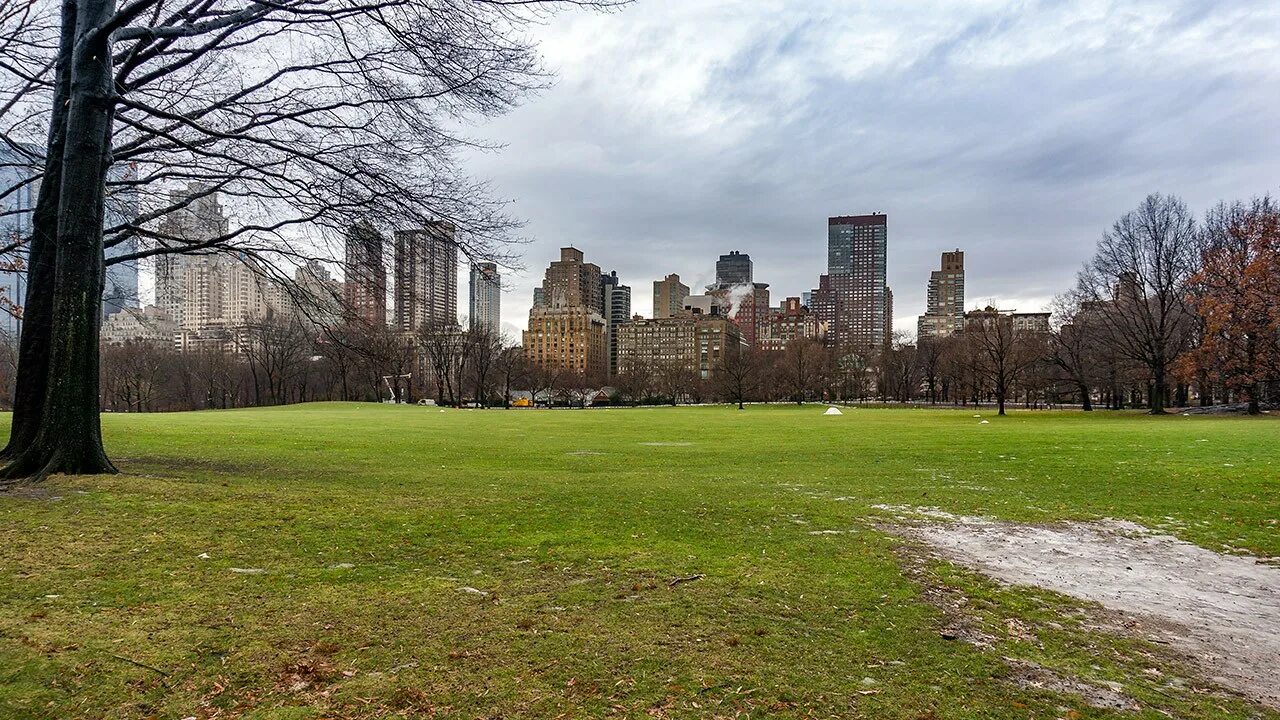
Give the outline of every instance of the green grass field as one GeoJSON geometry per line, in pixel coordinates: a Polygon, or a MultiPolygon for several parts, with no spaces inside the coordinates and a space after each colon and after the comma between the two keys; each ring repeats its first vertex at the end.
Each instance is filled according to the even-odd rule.
{"type": "Polygon", "coordinates": [[[1216,550],[1280,556],[1280,422],[1270,418],[1148,417],[1133,414],[1015,413],[981,426],[971,410],[851,410],[841,417],[822,416],[822,406],[561,411],[454,411],[396,406],[325,404],[275,409],[104,417],[108,447],[124,474],[112,477],[54,478],[36,490],[0,496],[0,718],[762,717],[837,718],[1279,717],[1192,680],[1173,688],[1165,679],[1188,676],[1160,646],[1095,630],[1082,603],[1032,589],[1008,588],[933,559],[886,531],[882,502],[1037,522],[1108,517],[1132,519],[1216,550]],[[1076,697],[1011,683],[1005,657],[1028,660],[1089,682],[1115,682],[1144,706],[1137,714],[1088,708],[1076,697]],[[974,622],[995,638],[988,648],[943,638],[944,614],[930,598],[940,592],[965,597],[974,622]]]}

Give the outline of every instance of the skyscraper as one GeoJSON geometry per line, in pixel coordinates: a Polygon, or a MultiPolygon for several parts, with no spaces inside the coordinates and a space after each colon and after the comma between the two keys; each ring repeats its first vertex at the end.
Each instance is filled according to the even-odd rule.
{"type": "Polygon", "coordinates": [[[599,266],[585,262],[582,252],[572,247],[561,248],[560,260],[551,263],[545,273],[541,289],[542,304],[531,308],[523,342],[524,351],[530,363],[538,369],[568,372],[603,381],[609,370],[608,336],[606,322],[601,315],[601,272],[599,266]]]}
{"type": "MultiPolygon", "coordinates": [[[[220,316],[220,312],[209,307],[218,291],[203,287],[193,287],[189,299],[188,282],[200,283],[205,282],[211,256],[191,256],[171,254],[155,256],[155,287],[156,305],[170,317],[179,328],[187,325],[184,313],[189,308],[197,317],[191,320],[198,324],[213,316],[220,316]],[[188,265],[199,265],[189,273],[187,269],[188,265]],[[205,298],[202,305],[198,298],[205,298]]],[[[207,184],[192,182],[185,189],[170,192],[170,205],[176,209],[166,215],[160,224],[160,233],[191,243],[205,242],[226,234],[230,225],[216,192],[207,184]]]]}
{"type": "Polygon", "coordinates": [[[684,306],[684,301],[690,296],[690,288],[680,282],[679,274],[670,274],[660,281],[653,281],[653,315],[654,319],[672,317],[680,313],[684,306]]]}
{"type": "MultiPolygon", "coordinates": [[[[40,156],[33,147],[23,146],[12,148],[0,142],[0,243],[7,245],[15,244],[32,233],[32,214],[37,200],[36,161],[40,156]]],[[[0,320],[0,329],[14,339],[21,333],[22,307],[25,303],[26,283],[25,253],[15,253],[0,258],[0,320]]]]}
{"type": "Polygon", "coordinates": [[[496,338],[501,332],[500,310],[501,294],[501,284],[497,265],[492,262],[472,263],[470,275],[470,285],[469,320],[471,329],[483,329],[496,338]]]}
{"type": "MultiPolygon", "coordinates": [[[[32,233],[32,213],[37,202],[43,149],[21,143],[0,145],[0,244],[10,245],[32,233]]],[[[22,250],[0,259],[0,329],[16,337],[21,329],[21,307],[25,304],[26,278],[25,245],[22,250]]],[[[135,220],[139,214],[137,189],[120,182],[131,177],[135,172],[129,164],[117,164],[110,167],[105,202],[104,228],[108,230],[135,220]]],[[[138,307],[138,260],[110,264],[106,267],[101,309],[104,317],[122,309],[138,307]]],[[[131,233],[124,238],[117,232],[104,237],[106,258],[110,259],[137,251],[137,240],[131,233]]]]}
{"type": "Polygon", "coordinates": [[[918,318],[917,330],[918,338],[923,339],[949,336],[964,329],[965,284],[964,253],[957,248],[954,252],[942,252],[940,268],[931,273],[928,285],[926,313],[918,318]]]}
{"type": "MultiPolygon", "coordinates": [[[[113,165],[109,175],[104,212],[104,228],[108,229],[133,222],[140,216],[140,206],[138,190],[133,184],[117,182],[123,180],[127,181],[136,179],[136,171],[132,164],[113,165]]],[[[137,260],[126,260],[108,265],[105,269],[102,309],[103,318],[125,309],[137,309],[139,305],[139,277],[137,260]]],[[[104,237],[105,247],[105,258],[109,260],[136,252],[137,248],[137,237],[130,232],[123,237],[119,234],[108,234],[104,237]]]]}
{"type": "Polygon", "coordinates": [[[707,287],[705,292],[718,298],[729,318],[739,326],[742,340],[750,346],[757,346],[767,333],[769,314],[769,298],[768,283],[753,283],[753,264],[749,255],[735,250],[720,256],[716,264],[716,283],[707,287]]]}
{"type": "Polygon", "coordinates": [[[328,268],[317,260],[311,259],[294,270],[294,280],[296,291],[290,299],[290,305],[296,305],[303,318],[316,326],[331,327],[340,324],[343,319],[343,310],[344,284],[334,279],[328,268]]]}
{"type": "Polygon", "coordinates": [[[345,244],[343,297],[346,312],[354,319],[369,325],[382,326],[387,322],[386,292],[387,286],[387,271],[383,259],[383,236],[370,225],[357,225],[348,229],[345,244]]]}
{"type": "Polygon", "coordinates": [[[888,347],[892,345],[893,341],[894,305],[894,297],[891,287],[885,286],[885,317],[884,346],[888,347]]]}
{"type": "Polygon", "coordinates": [[[814,309],[828,328],[827,339],[829,345],[839,348],[875,349],[884,344],[891,332],[889,289],[886,284],[887,270],[887,215],[876,213],[870,215],[830,217],[828,223],[828,273],[820,277],[819,286],[812,294],[814,309]]]}
{"type": "Polygon", "coordinates": [[[457,322],[457,248],[454,242],[454,227],[451,223],[436,221],[419,230],[396,231],[394,235],[395,281],[394,295],[396,328],[403,332],[412,332],[424,328],[439,328],[455,326],[457,322]]]}
{"type": "Polygon", "coordinates": [[[726,255],[721,255],[716,264],[716,286],[727,286],[749,284],[753,282],[753,265],[749,255],[735,250],[726,255]]]}
{"type": "MultiPolygon", "coordinates": [[[[213,346],[226,351],[243,350],[245,346],[244,327],[292,311],[292,305],[281,285],[268,279],[271,273],[248,255],[213,254],[157,256],[155,285],[156,307],[173,322],[175,347],[182,350],[213,346]]],[[[226,235],[230,223],[214,188],[204,183],[189,183],[185,189],[170,193],[170,203],[176,208],[159,223],[162,234],[188,244],[204,242],[226,235]]]]}
{"type": "Polygon", "coordinates": [[[628,322],[631,316],[631,290],[629,286],[621,284],[616,271],[601,276],[601,313],[606,322],[609,348],[609,367],[610,377],[618,373],[618,338],[620,326],[628,322]]]}

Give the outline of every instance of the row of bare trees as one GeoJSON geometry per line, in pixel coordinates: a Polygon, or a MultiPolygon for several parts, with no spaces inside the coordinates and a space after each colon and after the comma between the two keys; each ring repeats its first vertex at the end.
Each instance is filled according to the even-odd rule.
{"type": "Polygon", "coordinates": [[[1280,401],[1280,209],[1270,197],[1217,205],[1199,219],[1175,196],[1151,195],[1104,233],[1093,256],[1079,272],[1074,288],[1054,300],[1051,326],[1024,325],[997,311],[969,312],[961,334],[912,342],[898,336],[888,346],[868,351],[831,351],[812,341],[792,343],[784,353],[745,352],[729,358],[708,384],[678,367],[630,368],[616,383],[623,396],[637,402],[652,397],[694,400],[709,396],[734,402],[792,400],[861,400],[994,405],[1002,415],[1011,402],[1033,407],[1072,404],[1086,409],[1140,407],[1159,415],[1172,406],[1240,402],[1257,414],[1267,402],[1280,401]]]}
{"type": "Polygon", "coordinates": [[[1025,404],[1072,402],[1090,411],[1098,403],[1110,409],[1142,406],[1157,415],[1173,406],[1241,402],[1254,414],[1267,402],[1280,400],[1280,209],[1270,197],[1216,205],[1199,220],[1179,197],[1152,194],[1104,233],[1093,256],[1078,274],[1074,287],[1054,300],[1052,326],[1048,333],[1027,332],[1005,322],[968,322],[962,336],[886,348],[880,360],[883,395],[910,401],[918,385],[911,369],[919,373],[929,401],[979,401],[990,396],[1002,410],[1007,399],[1019,398],[1025,404]]]}
{"type": "Polygon", "coordinates": [[[513,389],[523,388],[529,378],[521,349],[483,329],[463,330],[455,327],[427,330],[408,336],[387,328],[353,324],[321,331],[296,317],[239,327],[226,345],[178,352],[166,344],[138,342],[103,346],[101,369],[102,405],[112,412],[142,412],[230,408],[331,400],[416,402],[427,398],[443,405],[475,404],[481,406],[507,405],[513,389]]]}

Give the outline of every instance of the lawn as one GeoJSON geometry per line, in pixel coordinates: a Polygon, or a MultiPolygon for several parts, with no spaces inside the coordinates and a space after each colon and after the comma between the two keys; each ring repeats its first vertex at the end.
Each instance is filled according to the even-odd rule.
{"type": "Polygon", "coordinates": [[[758,717],[840,718],[1280,717],[1219,691],[1189,673],[1158,645],[1096,629],[1095,609],[1049,592],[1005,587],[929,557],[891,532],[883,503],[1039,522],[1110,517],[1134,520],[1215,550],[1280,556],[1280,423],[1276,419],[1019,412],[981,424],[972,411],[856,409],[824,417],[821,406],[533,411],[462,411],[364,404],[321,404],[273,409],[103,417],[108,446],[123,473],[114,477],[54,478],[36,490],[0,496],[0,718],[758,717]],[[1077,697],[1014,682],[1007,657],[1028,661],[1089,682],[1115,683],[1144,707],[1134,714],[1092,708],[1077,697]],[[993,639],[985,646],[947,638],[937,595],[962,597],[973,622],[993,639]]]}

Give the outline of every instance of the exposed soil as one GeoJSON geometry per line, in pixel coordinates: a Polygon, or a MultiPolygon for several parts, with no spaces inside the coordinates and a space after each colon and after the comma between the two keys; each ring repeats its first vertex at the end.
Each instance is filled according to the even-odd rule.
{"type": "Polygon", "coordinates": [[[1181,652],[1211,680],[1270,707],[1280,709],[1280,570],[1251,557],[1223,555],[1128,522],[1112,521],[1041,526],[1006,523],[983,518],[949,516],[934,509],[882,508],[898,512],[903,520],[916,519],[907,532],[936,549],[943,557],[1009,583],[1037,586],[1103,605],[1107,608],[1148,621],[1139,624],[1157,640],[1181,652]]]}
{"type": "MultiPolygon", "coordinates": [[[[1236,403],[1232,404],[1198,407],[1189,407],[1180,411],[1180,415],[1232,415],[1247,414],[1249,407],[1248,403],[1236,403]]],[[[1280,404],[1274,403],[1261,403],[1259,407],[1261,412],[1269,414],[1280,410],[1280,404]]]]}

